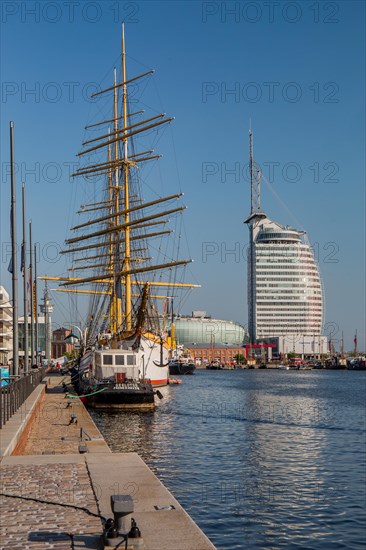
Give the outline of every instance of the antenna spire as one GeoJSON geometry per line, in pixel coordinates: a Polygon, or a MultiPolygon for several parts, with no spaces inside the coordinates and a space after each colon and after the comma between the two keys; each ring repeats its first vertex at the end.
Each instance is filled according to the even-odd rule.
{"type": "Polygon", "coordinates": [[[259,167],[255,162],[253,156],[253,135],[251,125],[251,121],[250,119],[249,140],[249,163],[250,175],[251,197],[251,215],[257,212],[260,212],[260,185],[261,171],[259,167]]]}
{"type": "Polygon", "coordinates": [[[251,214],[253,214],[255,210],[254,205],[254,180],[253,159],[253,139],[252,135],[251,124],[250,123],[249,136],[249,165],[250,175],[251,197],[251,214]]]}

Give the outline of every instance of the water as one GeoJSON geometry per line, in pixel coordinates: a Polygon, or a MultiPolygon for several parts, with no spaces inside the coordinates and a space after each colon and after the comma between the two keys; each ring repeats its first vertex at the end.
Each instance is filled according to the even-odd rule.
{"type": "Polygon", "coordinates": [[[365,419],[366,372],[238,370],[234,371],[197,371],[195,375],[184,377],[181,385],[163,388],[164,400],[159,403],[156,411],[149,413],[109,413],[92,411],[93,417],[114,452],[137,451],[219,549],[257,549],[296,548],[313,549],[336,548],[363,549],[366,541],[365,419]]]}

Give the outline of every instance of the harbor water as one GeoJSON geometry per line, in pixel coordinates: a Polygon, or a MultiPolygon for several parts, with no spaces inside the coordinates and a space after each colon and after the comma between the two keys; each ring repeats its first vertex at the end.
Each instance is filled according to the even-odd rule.
{"type": "MultiPolygon", "coordinates": [[[[164,396],[153,413],[91,411],[93,418],[114,452],[137,451],[219,549],[253,549],[300,548],[313,549],[336,548],[359,549],[364,548],[366,538],[365,419],[366,372],[250,370],[220,371],[199,370],[192,376],[184,376],[182,384],[161,389],[164,396]]],[[[131,480],[133,497],[138,499],[138,480],[131,480]]]]}

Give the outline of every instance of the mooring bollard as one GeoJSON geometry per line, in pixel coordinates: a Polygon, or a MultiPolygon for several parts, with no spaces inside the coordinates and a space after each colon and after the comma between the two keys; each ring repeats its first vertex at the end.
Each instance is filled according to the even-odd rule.
{"type": "Polygon", "coordinates": [[[111,495],[111,507],[114,518],[111,518],[106,521],[103,538],[104,544],[104,548],[114,548],[121,543],[128,544],[128,547],[131,547],[137,550],[142,550],[145,548],[140,530],[137,526],[135,519],[131,516],[134,511],[134,506],[132,497],[129,495],[111,495]]]}
{"type": "Polygon", "coordinates": [[[131,523],[131,515],[134,511],[134,506],[132,497],[129,495],[111,495],[111,506],[114,518],[115,525],[118,531],[124,533],[128,533],[130,529],[131,523]]]}

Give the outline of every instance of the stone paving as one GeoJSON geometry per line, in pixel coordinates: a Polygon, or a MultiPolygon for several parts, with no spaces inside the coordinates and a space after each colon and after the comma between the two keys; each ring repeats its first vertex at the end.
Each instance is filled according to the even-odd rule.
{"type": "Polygon", "coordinates": [[[47,393],[43,402],[36,416],[36,419],[24,447],[21,452],[22,455],[49,454],[53,453],[60,454],[78,453],[80,441],[80,417],[84,408],[80,408],[78,402],[73,402],[68,406],[68,401],[65,399],[64,394],[57,394],[47,393]],[[77,423],[70,423],[73,414],[77,414],[77,423]]]}
{"type": "MultiPolygon", "coordinates": [[[[36,550],[53,548],[62,549],[75,548],[84,546],[75,546],[82,544],[81,538],[91,538],[102,531],[102,523],[100,519],[89,515],[82,511],[71,508],[47,504],[15,498],[0,497],[1,512],[0,547],[5,550],[28,549],[36,550]]],[[[30,464],[5,466],[1,467],[1,493],[33,498],[84,507],[98,515],[96,501],[91,486],[86,464],[71,464],[40,465],[30,464]]]]}
{"type": "MultiPolygon", "coordinates": [[[[62,378],[49,378],[48,391],[45,395],[27,439],[16,454],[29,457],[29,464],[4,464],[12,458],[4,459],[1,469],[1,479],[0,492],[13,495],[84,507],[98,515],[98,508],[85,462],[79,454],[80,436],[80,427],[86,427],[88,432],[94,432],[85,409],[79,400],[66,399],[62,387],[62,378]],[[56,455],[76,455],[75,462],[71,456],[69,463],[54,463],[55,456],[48,456],[51,463],[47,463],[47,456],[38,457],[34,455],[56,455]],[[70,421],[76,414],[76,423],[70,421]]],[[[6,550],[28,549],[35,550],[47,549],[96,548],[94,537],[102,532],[102,520],[72,508],[15,498],[0,497],[1,515],[0,538],[0,548],[6,550]]]]}

